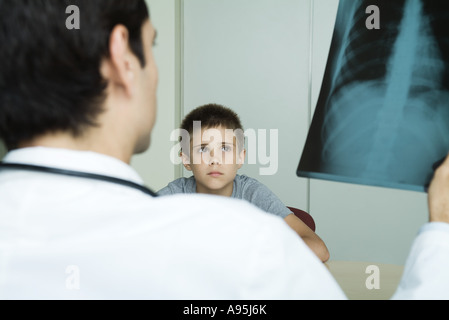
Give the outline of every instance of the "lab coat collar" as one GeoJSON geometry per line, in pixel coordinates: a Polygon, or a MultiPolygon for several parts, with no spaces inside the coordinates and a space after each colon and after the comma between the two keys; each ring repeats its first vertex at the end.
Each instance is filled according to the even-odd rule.
{"type": "Polygon", "coordinates": [[[64,149],[41,147],[32,147],[15,150],[8,153],[2,161],[6,163],[13,163],[43,166],[56,168],[110,176],[130,181],[143,185],[143,181],[136,171],[127,164],[115,158],[105,155],[88,151],[79,151],[64,149]]]}

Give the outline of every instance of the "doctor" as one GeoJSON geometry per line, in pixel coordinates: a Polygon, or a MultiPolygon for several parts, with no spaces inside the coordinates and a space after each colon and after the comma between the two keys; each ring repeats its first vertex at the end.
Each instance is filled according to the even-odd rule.
{"type": "MultiPolygon", "coordinates": [[[[181,195],[154,198],[151,191],[143,187],[142,180],[129,164],[132,156],[145,151],[150,146],[151,133],[156,117],[156,92],[158,75],[152,51],[156,33],[143,0],[33,0],[0,1],[0,135],[10,150],[0,171],[0,299],[345,299],[344,295],[326,268],[281,219],[264,213],[246,202],[201,195],[181,195]],[[80,30],[70,30],[65,27],[66,7],[76,5],[80,10],[80,30]]],[[[449,200],[449,162],[438,170],[429,192],[431,222],[423,227],[416,239],[396,298],[449,298],[449,200]]]]}

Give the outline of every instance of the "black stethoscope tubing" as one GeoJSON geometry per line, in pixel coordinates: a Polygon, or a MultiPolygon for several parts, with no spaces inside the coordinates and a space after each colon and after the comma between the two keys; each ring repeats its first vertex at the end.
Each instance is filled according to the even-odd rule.
{"type": "Polygon", "coordinates": [[[39,166],[23,164],[13,163],[8,163],[0,162],[0,169],[24,171],[28,171],[51,174],[61,175],[80,178],[95,180],[112,183],[136,189],[144,193],[153,197],[159,196],[154,192],[148,188],[144,186],[130,181],[109,176],[95,174],[77,171],[68,170],[50,167],[39,166]]]}

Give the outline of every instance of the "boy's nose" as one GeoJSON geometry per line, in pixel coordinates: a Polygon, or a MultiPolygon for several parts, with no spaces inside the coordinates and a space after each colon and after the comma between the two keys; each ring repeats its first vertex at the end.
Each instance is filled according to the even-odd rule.
{"type": "Polygon", "coordinates": [[[215,156],[215,154],[220,155],[220,153],[219,152],[215,153],[213,149],[210,153],[209,165],[219,165],[221,164],[221,160],[219,156],[215,156]]]}

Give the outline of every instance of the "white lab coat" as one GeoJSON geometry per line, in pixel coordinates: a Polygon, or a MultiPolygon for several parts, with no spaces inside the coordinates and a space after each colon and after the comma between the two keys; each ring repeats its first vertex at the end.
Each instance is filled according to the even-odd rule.
{"type": "MultiPolygon", "coordinates": [[[[0,172],[0,299],[243,299],[247,300],[296,299],[345,299],[344,294],[326,268],[282,219],[263,212],[245,201],[202,195],[181,195],[153,198],[135,189],[106,182],[41,173],[5,170],[0,172]]],[[[416,241],[406,269],[406,276],[395,298],[448,298],[446,291],[449,277],[442,269],[449,270],[449,230],[424,230],[416,241]],[[439,272],[433,269],[439,265],[439,272]]],[[[119,160],[95,153],[43,148],[28,148],[9,153],[3,161],[54,167],[113,176],[142,184],[141,179],[133,169],[119,160]]]]}

